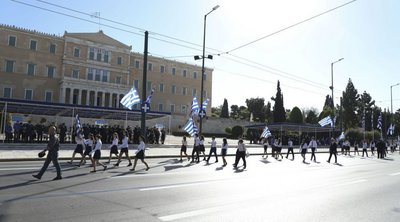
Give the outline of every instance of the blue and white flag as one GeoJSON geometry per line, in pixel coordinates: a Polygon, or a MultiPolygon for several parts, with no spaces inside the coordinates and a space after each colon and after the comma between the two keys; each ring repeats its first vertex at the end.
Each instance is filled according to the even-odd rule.
{"type": "Polygon", "coordinates": [[[138,93],[134,87],[132,87],[132,89],[122,98],[120,103],[125,107],[131,110],[133,109],[133,106],[140,103],[140,98],[138,94],[138,93]]]}
{"type": "Polygon", "coordinates": [[[380,129],[382,129],[382,114],[381,112],[378,118],[377,128],[380,129]]]}
{"type": "Polygon", "coordinates": [[[154,91],[154,89],[152,89],[150,95],[149,95],[144,103],[142,108],[146,108],[146,112],[148,108],[149,109],[150,109],[151,101],[154,91]]]}
{"type": "Polygon", "coordinates": [[[344,132],[342,132],[338,139],[338,141],[344,140],[345,139],[345,135],[344,132]]]}
{"type": "Polygon", "coordinates": [[[76,136],[80,138],[80,136],[82,133],[82,127],[79,116],[77,113],[75,118],[76,122],[76,136]]]}
{"type": "Polygon", "coordinates": [[[196,97],[194,97],[192,101],[191,111],[191,115],[195,115],[199,113],[199,108],[200,110],[198,102],[196,97]]]}
{"type": "Polygon", "coordinates": [[[183,128],[184,130],[192,136],[194,136],[197,132],[197,128],[192,118],[189,118],[188,122],[186,124],[183,128]]]}
{"type": "Polygon", "coordinates": [[[267,138],[271,136],[272,135],[268,127],[266,126],[263,131],[261,135],[261,138],[267,138]]]}
{"type": "Polygon", "coordinates": [[[206,110],[206,106],[207,107],[209,103],[209,99],[208,98],[204,101],[203,102],[202,109],[205,110],[206,110]]]}
{"type": "Polygon", "coordinates": [[[333,124],[332,120],[330,116],[328,116],[322,119],[318,122],[321,126],[322,127],[327,126],[325,125],[329,125],[333,126],[333,124]]]}
{"type": "Polygon", "coordinates": [[[393,124],[391,124],[388,129],[387,134],[388,135],[394,135],[395,125],[393,124]]]}

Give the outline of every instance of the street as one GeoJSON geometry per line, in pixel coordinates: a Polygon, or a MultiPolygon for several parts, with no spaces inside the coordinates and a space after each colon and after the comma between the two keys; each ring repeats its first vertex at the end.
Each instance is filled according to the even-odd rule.
{"type": "Polygon", "coordinates": [[[208,166],[204,161],[197,164],[190,164],[186,159],[182,164],[176,159],[146,159],[150,167],[150,171],[145,171],[145,166],[138,160],[137,172],[130,172],[125,159],[117,169],[113,167],[114,159],[105,172],[99,170],[95,173],[90,173],[91,169],[88,164],[79,168],[61,161],[64,179],[57,181],[51,181],[56,175],[53,166],[46,172],[40,182],[30,175],[37,173],[44,161],[24,162],[0,162],[0,221],[308,221],[342,221],[400,221],[400,157],[397,151],[383,160],[373,157],[363,158],[359,156],[338,156],[338,165],[326,163],[328,154],[317,154],[317,163],[309,161],[310,153],[305,165],[298,154],[293,161],[284,158],[281,162],[270,157],[265,159],[258,155],[247,158],[247,170],[240,167],[237,171],[232,168],[233,157],[228,157],[228,166],[222,167],[222,158],[217,164],[212,157],[208,166]]]}

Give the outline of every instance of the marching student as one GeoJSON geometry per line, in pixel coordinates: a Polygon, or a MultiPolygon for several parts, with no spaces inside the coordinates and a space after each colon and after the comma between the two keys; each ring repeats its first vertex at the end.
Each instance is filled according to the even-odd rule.
{"type": "Polygon", "coordinates": [[[113,139],[112,143],[109,148],[110,148],[109,160],[106,162],[107,164],[110,163],[112,155],[113,153],[118,159],[118,144],[119,140],[118,135],[115,131],[113,135],[113,139]]]}
{"type": "Polygon", "coordinates": [[[307,141],[306,143],[305,139],[303,139],[301,144],[300,147],[301,156],[303,157],[303,163],[305,163],[305,156],[307,152],[308,146],[307,141]]]}
{"type": "MultiPolygon", "coordinates": [[[[360,142],[356,141],[354,143],[354,157],[356,154],[356,152],[358,156],[359,154],[359,149],[358,151],[359,144],[359,143],[360,142]]],[[[348,144],[349,142],[350,141],[346,140],[346,146],[350,146],[350,144],[348,144]]],[[[349,151],[349,155],[350,157],[350,153],[349,151]]]]}
{"type": "Polygon", "coordinates": [[[187,157],[189,162],[190,158],[187,154],[187,141],[186,136],[183,136],[181,148],[180,153],[180,162],[184,161],[182,159],[183,153],[186,157],[186,159],[187,157]]]}
{"type": "Polygon", "coordinates": [[[335,164],[337,164],[337,144],[335,139],[333,137],[331,140],[331,144],[329,149],[330,155],[327,161],[329,164],[332,156],[332,154],[335,158],[335,164]]]}
{"type": "Polygon", "coordinates": [[[242,139],[240,139],[238,143],[236,155],[235,162],[233,166],[237,169],[238,161],[239,163],[240,157],[243,161],[243,165],[245,170],[246,168],[246,148],[244,144],[242,139]]]}
{"type": "Polygon", "coordinates": [[[223,161],[224,164],[222,165],[225,166],[227,165],[227,161],[226,161],[225,157],[227,154],[228,145],[226,137],[225,139],[224,137],[221,149],[221,154],[223,161]]]}
{"type": "Polygon", "coordinates": [[[282,160],[283,159],[283,155],[281,154],[282,148],[282,143],[280,138],[279,138],[274,141],[274,145],[276,150],[275,157],[278,161],[279,157],[280,155],[282,160]]]}
{"type": "Polygon", "coordinates": [[[135,158],[133,168],[129,170],[131,171],[135,171],[135,168],[137,164],[137,160],[140,159],[142,163],[144,163],[146,167],[146,171],[148,171],[150,169],[148,165],[144,160],[145,154],[145,144],[144,142],[145,140],[143,136],[140,136],[139,138],[139,142],[140,141],[137,149],[135,158]]]}
{"type": "Polygon", "coordinates": [[[204,141],[205,143],[204,138],[204,136],[202,135],[200,136],[199,147],[199,153],[200,151],[203,155],[203,161],[207,160],[206,159],[205,150],[204,141]]]}
{"type": "Polygon", "coordinates": [[[368,158],[367,148],[368,150],[368,143],[365,139],[363,142],[363,143],[362,157],[364,157],[364,152],[368,158]]]}
{"type": "Polygon", "coordinates": [[[192,152],[192,161],[191,161],[192,163],[195,162],[196,159],[197,163],[199,163],[199,155],[200,151],[199,150],[199,146],[200,140],[197,133],[194,136],[194,146],[192,152]],[[196,153],[196,157],[195,159],[195,155],[196,153]]]}
{"type": "Polygon", "coordinates": [[[292,155],[292,160],[294,160],[294,155],[293,146],[293,142],[291,138],[289,138],[288,143],[288,149],[286,157],[287,160],[290,152],[292,155]]]}
{"type": "Polygon", "coordinates": [[[70,161],[66,163],[72,164],[72,163],[74,159],[76,154],[78,153],[82,156],[80,157],[83,158],[83,153],[84,141],[83,136],[84,135],[80,134],[75,137],[76,144],[77,144],[75,149],[72,155],[72,157],[70,161]]]}
{"type": "Polygon", "coordinates": [[[84,154],[83,155],[79,164],[75,166],[77,166],[80,167],[85,161],[86,156],[89,156],[90,159],[90,154],[92,151],[93,144],[95,139],[92,133],[90,133],[89,136],[89,138],[84,140],[85,148],[84,154]]]}
{"type": "Polygon", "coordinates": [[[108,167],[100,162],[99,161],[101,157],[101,151],[102,145],[101,136],[102,135],[98,134],[96,136],[96,142],[95,147],[92,151],[91,153],[92,157],[91,159],[92,159],[93,170],[90,172],[92,173],[96,172],[96,166],[99,165],[103,166],[103,168],[104,172],[107,168],[108,167]]]}
{"type": "Polygon", "coordinates": [[[314,158],[314,162],[316,162],[316,159],[315,152],[317,148],[317,142],[316,142],[314,137],[312,137],[310,142],[309,144],[309,148],[311,148],[311,153],[312,151],[311,158],[311,162],[314,158]]]}
{"type": "Polygon", "coordinates": [[[218,162],[217,149],[217,141],[216,143],[215,138],[213,135],[212,140],[213,141],[209,142],[211,145],[211,147],[209,155],[207,159],[207,164],[208,164],[212,154],[214,153],[216,160],[215,162],[217,163],[218,162]]]}
{"type": "Polygon", "coordinates": [[[266,158],[268,158],[268,156],[267,151],[269,143],[268,145],[268,139],[267,138],[263,138],[263,144],[264,152],[262,156],[263,159],[265,154],[266,158]]]}
{"type": "Polygon", "coordinates": [[[371,149],[371,153],[373,157],[374,155],[376,145],[374,140],[373,140],[370,145],[371,149]]]}
{"type": "Polygon", "coordinates": [[[123,135],[122,144],[118,146],[120,148],[120,152],[118,158],[118,160],[116,164],[113,165],[115,166],[119,166],[119,164],[121,161],[122,156],[124,153],[127,159],[128,159],[129,163],[127,166],[127,167],[132,166],[131,158],[130,158],[128,149],[129,147],[129,140],[126,131],[123,131],[123,135]]]}

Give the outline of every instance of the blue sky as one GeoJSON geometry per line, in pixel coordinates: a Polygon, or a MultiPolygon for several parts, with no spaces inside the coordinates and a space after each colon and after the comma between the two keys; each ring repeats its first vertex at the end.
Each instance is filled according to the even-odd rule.
{"type": "MultiPolygon", "coordinates": [[[[314,107],[321,110],[326,95],[331,93],[329,87],[331,83],[331,62],[343,57],[344,60],[334,65],[334,74],[335,102],[339,102],[339,98],[350,77],[360,93],[367,91],[381,108],[390,108],[390,86],[400,82],[398,64],[400,60],[400,38],[399,19],[400,0],[358,0],[344,7],[230,53],[219,56],[215,55],[213,60],[206,60],[206,66],[214,69],[212,106],[221,105],[225,97],[230,104],[244,105],[247,98],[262,97],[269,101],[276,92],[276,82],[280,80],[286,109],[290,109],[296,106],[303,108],[314,107]]],[[[278,1],[268,0],[163,0],[120,0],[116,1],[96,0],[71,0],[67,1],[53,0],[51,3],[88,13],[100,12],[101,17],[124,23],[150,31],[149,51],[153,54],[194,64],[201,65],[201,61],[194,61],[192,56],[201,54],[201,47],[165,38],[157,33],[187,41],[201,46],[203,34],[203,16],[216,5],[221,6],[207,17],[207,36],[206,44],[209,54],[217,53],[213,49],[225,52],[286,27],[345,3],[350,0],[282,0],[278,1]],[[154,39],[154,37],[191,47],[184,47],[154,39]]],[[[94,22],[92,23],[42,10],[10,0],[4,0],[2,4],[1,23],[62,35],[65,30],[69,32],[96,32],[99,28],[95,18],[52,6],[41,1],[31,0],[17,0],[22,2],[79,17],[94,22]]],[[[105,33],[128,45],[132,45],[133,51],[143,52],[143,32],[133,28],[116,25],[102,20],[100,27],[105,33]],[[104,24],[128,30],[133,33],[108,28],[104,24]]],[[[400,109],[400,86],[393,88],[393,105],[395,110],[400,109]]]]}

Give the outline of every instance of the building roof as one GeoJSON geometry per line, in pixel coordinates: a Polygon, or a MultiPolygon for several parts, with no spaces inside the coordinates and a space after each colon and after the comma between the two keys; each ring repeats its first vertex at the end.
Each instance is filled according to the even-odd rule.
{"type": "Polygon", "coordinates": [[[105,34],[104,34],[102,30],[98,31],[100,32],[90,33],[69,33],[65,31],[64,37],[71,37],[75,38],[82,39],[94,42],[97,42],[118,47],[131,49],[132,47],[122,43],[119,41],[105,34]]]}

